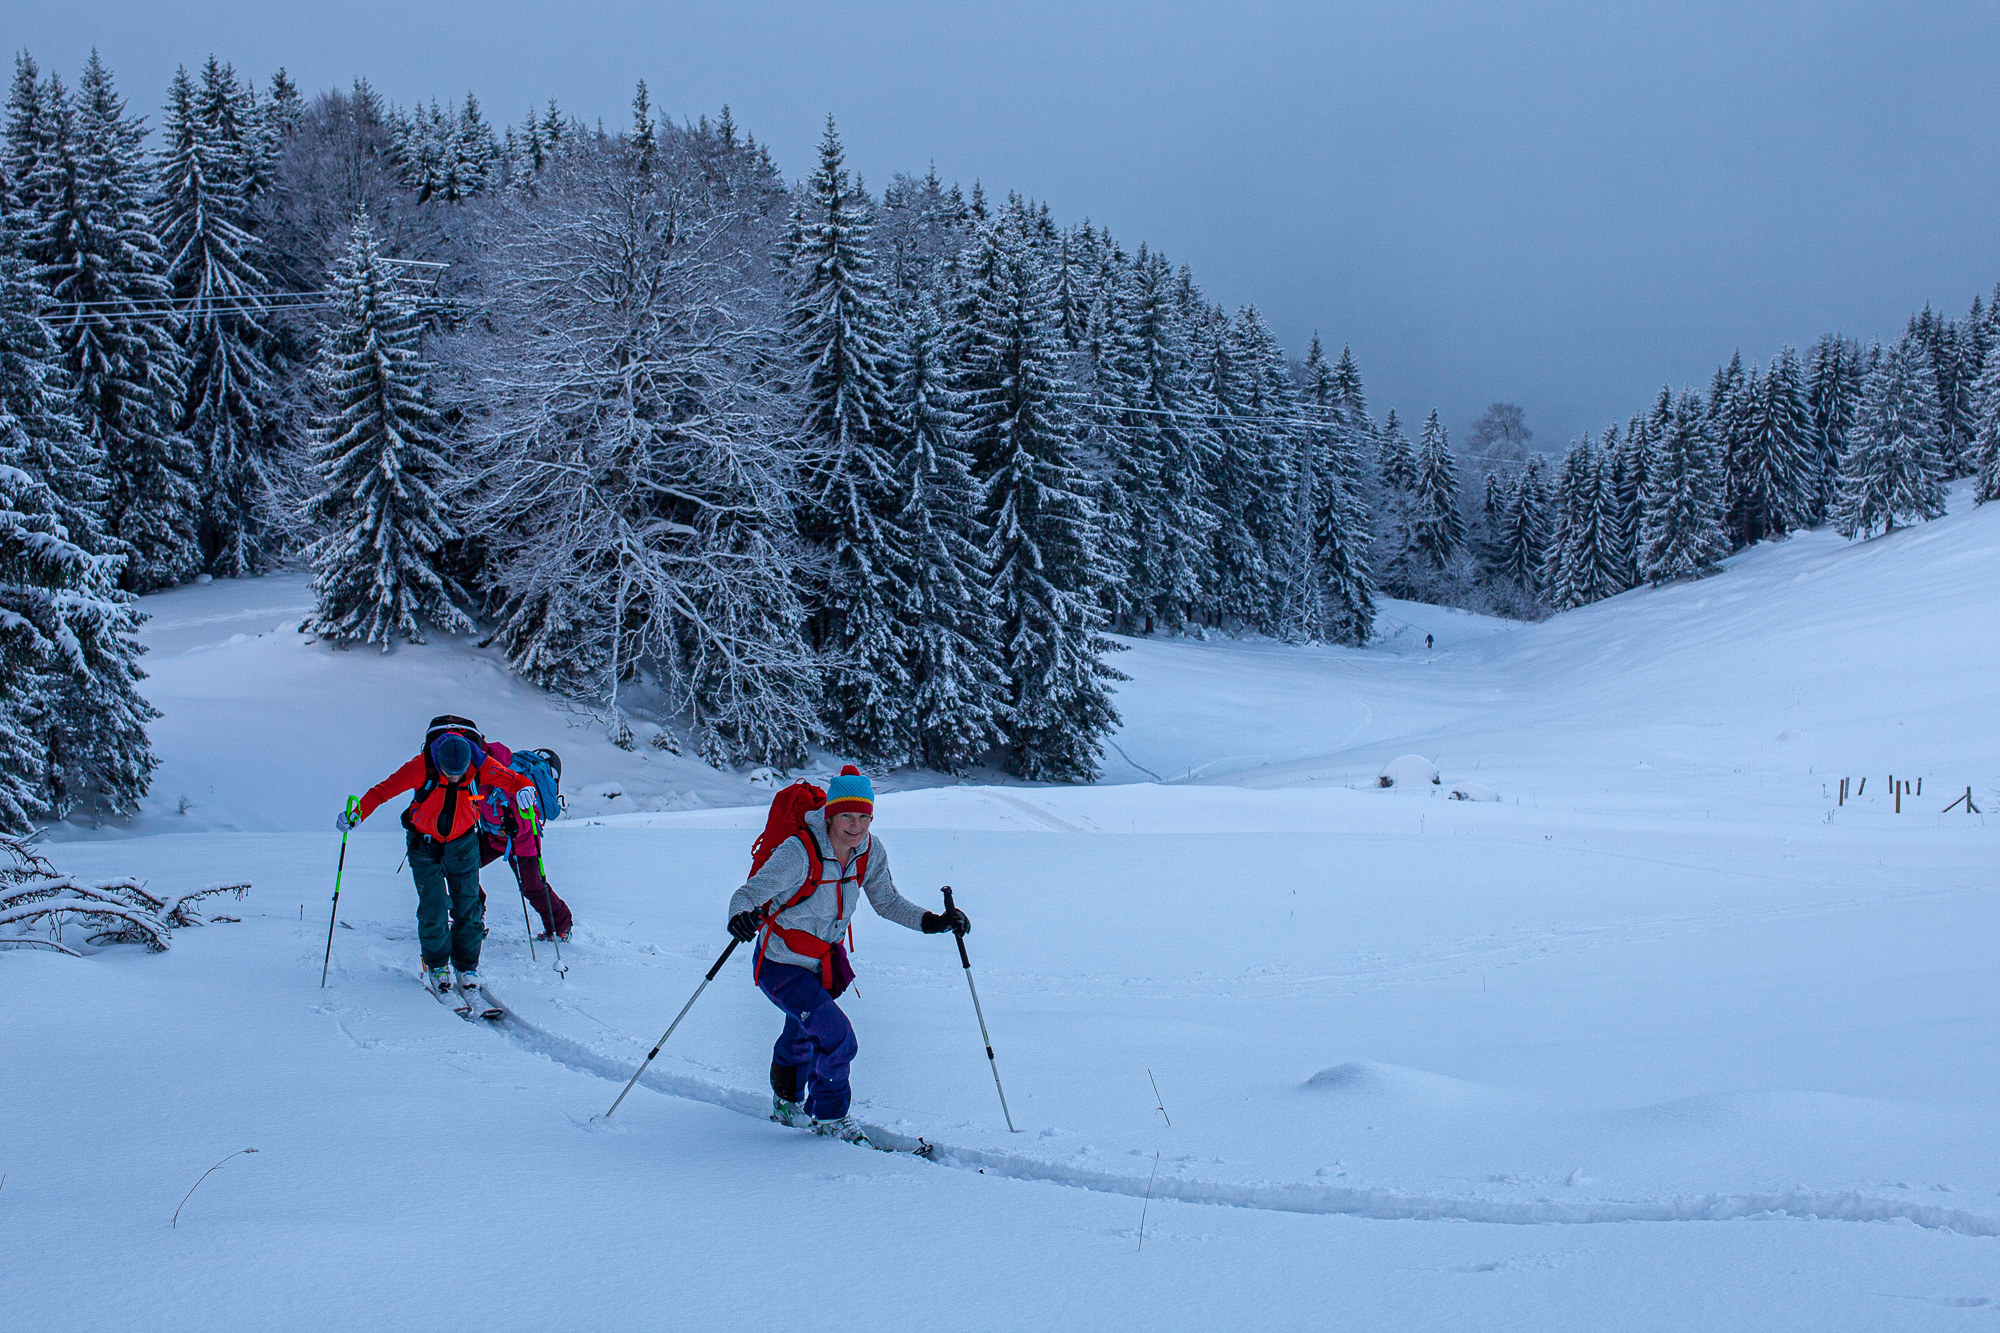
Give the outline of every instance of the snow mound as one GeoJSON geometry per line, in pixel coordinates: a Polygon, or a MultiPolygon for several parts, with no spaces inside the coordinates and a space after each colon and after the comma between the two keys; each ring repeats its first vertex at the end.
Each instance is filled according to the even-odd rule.
{"type": "Polygon", "coordinates": [[[1385,788],[1396,787],[1414,787],[1429,784],[1434,785],[1440,782],[1438,771],[1433,762],[1419,755],[1407,754],[1393,760],[1383,768],[1378,776],[1378,785],[1385,788]]]}
{"type": "Polygon", "coordinates": [[[1500,799],[1498,793],[1492,789],[1475,783],[1457,783],[1450,788],[1449,797],[1454,800],[1495,802],[1500,799]]]}
{"type": "Polygon", "coordinates": [[[1478,1084],[1418,1069],[1372,1062],[1348,1062],[1319,1070],[1302,1085],[1311,1092],[1336,1094],[1344,1098],[1411,1105],[1429,1105],[1487,1097],[1489,1090],[1478,1084]]]}

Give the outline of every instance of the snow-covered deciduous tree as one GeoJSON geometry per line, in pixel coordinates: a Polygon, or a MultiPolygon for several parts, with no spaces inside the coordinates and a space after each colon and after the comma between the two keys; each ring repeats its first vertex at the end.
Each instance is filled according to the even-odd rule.
{"type": "Polygon", "coordinates": [[[463,329],[448,349],[465,413],[469,490],[463,524],[487,553],[483,584],[501,624],[496,638],[515,668],[540,685],[605,704],[613,736],[621,735],[619,685],[646,672],[671,711],[686,715],[700,756],[712,763],[798,764],[821,731],[821,663],[806,641],[801,590],[809,560],[792,524],[800,443],[781,305],[769,265],[782,240],[782,193],[767,165],[739,144],[740,162],[711,162],[688,135],[663,135],[655,169],[643,174],[618,144],[578,143],[547,162],[533,195],[516,196],[494,215],[487,247],[496,277],[488,327],[463,329]]]}
{"type": "Polygon", "coordinates": [[[1864,383],[1841,467],[1839,490],[1830,517],[1838,531],[1851,538],[1892,530],[1898,524],[1929,520],[1943,515],[1948,470],[1943,457],[1935,379],[1922,338],[1908,334],[1879,358],[1864,383]]]}
{"type": "Polygon", "coordinates": [[[443,546],[457,535],[441,491],[450,474],[439,415],[429,402],[419,312],[382,256],[365,214],[354,223],[349,249],[334,274],[337,320],[323,341],[315,371],[319,400],[316,461],[324,485],[311,502],[312,517],[325,533],[310,548],[317,608],[301,629],[335,641],[379,642],[386,652],[397,635],[422,644],[425,624],[456,634],[472,629],[461,604],[465,596],[441,570],[443,546]]]}

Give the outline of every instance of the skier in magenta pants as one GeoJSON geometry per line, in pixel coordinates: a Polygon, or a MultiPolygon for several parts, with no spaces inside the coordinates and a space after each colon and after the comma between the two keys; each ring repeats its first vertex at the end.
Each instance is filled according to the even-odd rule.
{"type": "MultiPolygon", "coordinates": [[[[521,818],[512,801],[496,789],[490,792],[481,812],[481,867],[505,856],[514,872],[522,895],[541,918],[543,929],[540,938],[568,941],[574,924],[570,909],[543,877],[541,839],[528,822],[521,818]]],[[[512,765],[514,752],[501,743],[488,740],[487,749],[503,765],[512,765]]]]}

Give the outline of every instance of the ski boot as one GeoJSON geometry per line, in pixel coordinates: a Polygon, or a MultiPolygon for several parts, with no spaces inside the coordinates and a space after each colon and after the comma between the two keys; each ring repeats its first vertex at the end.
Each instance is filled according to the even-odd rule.
{"type": "Polygon", "coordinates": [[[861,1126],[850,1116],[842,1116],[831,1119],[814,1119],[811,1123],[811,1132],[861,1146],[874,1147],[861,1126]]]}
{"type": "Polygon", "coordinates": [[[423,971],[424,984],[435,994],[449,997],[452,993],[452,980],[450,968],[446,963],[431,967],[426,967],[423,971]]]}
{"type": "Polygon", "coordinates": [[[480,983],[476,969],[457,972],[457,993],[461,1007],[469,1010],[476,1007],[483,1008],[485,1003],[479,989],[480,983]]]}
{"type": "Polygon", "coordinates": [[[773,1102],[773,1109],[770,1119],[787,1127],[812,1128],[814,1123],[800,1102],[788,1100],[774,1093],[773,1102]]]}

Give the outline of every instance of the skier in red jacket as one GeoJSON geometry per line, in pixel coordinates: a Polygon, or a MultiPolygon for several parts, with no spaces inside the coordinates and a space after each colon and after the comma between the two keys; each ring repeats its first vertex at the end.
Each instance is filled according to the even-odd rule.
{"type": "Polygon", "coordinates": [[[477,998],[480,948],[485,933],[479,880],[480,846],[478,831],[480,805],[494,788],[506,793],[520,810],[534,807],[536,790],[531,779],[506,767],[487,751],[483,738],[470,721],[446,715],[432,721],[424,750],[363,795],[352,817],[344,811],[336,819],[337,831],[346,832],[391,798],[407,790],[417,793],[401,819],[407,831],[408,859],[418,892],[418,925],[426,983],[442,995],[450,992],[454,968],[461,995],[477,998]]]}

